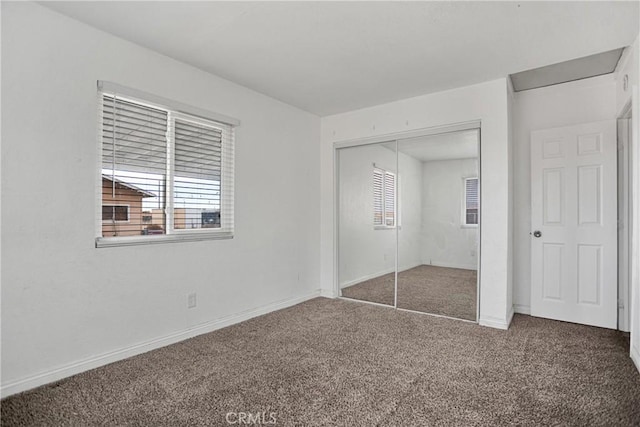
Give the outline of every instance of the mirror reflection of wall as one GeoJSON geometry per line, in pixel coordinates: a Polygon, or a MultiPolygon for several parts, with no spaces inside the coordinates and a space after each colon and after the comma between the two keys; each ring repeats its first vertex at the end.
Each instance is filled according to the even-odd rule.
{"type": "MultiPolygon", "coordinates": [[[[398,276],[397,307],[407,309],[476,321],[477,297],[479,191],[478,131],[472,130],[398,141],[399,155],[406,155],[420,162],[421,166],[420,196],[413,199],[415,204],[420,206],[420,230],[399,230],[399,248],[407,247],[418,241],[420,246],[419,255],[407,254],[415,265],[411,268],[400,269],[398,276]]],[[[404,181],[405,171],[400,169],[399,173],[404,181]]],[[[400,261],[404,257],[401,250],[400,261]]]]}
{"type": "Polygon", "coordinates": [[[338,192],[339,196],[338,215],[339,268],[338,277],[342,296],[391,306],[395,306],[396,224],[396,200],[395,193],[396,159],[395,142],[382,144],[373,144],[346,148],[338,150],[338,192]]]}
{"type": "Polygon", "coordinates": [[[388,305],[404,309],[472,320],[477,320],[477,282],[479,230],[479,131],[469,130],[395,141],[338,149],[338,242],[339,246],[338,276],[342,297],[388,305]]]}

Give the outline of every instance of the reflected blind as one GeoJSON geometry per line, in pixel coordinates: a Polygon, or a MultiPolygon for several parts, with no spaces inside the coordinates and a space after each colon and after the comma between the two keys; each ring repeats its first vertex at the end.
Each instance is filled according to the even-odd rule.
{"type": "Polygon", "coordinates": [[[478,185],[478,178],[466,178],[465,181],[465,224],[469,225],[473,225],[478,224],[479,196],[478,185]]]}
{"type": "Polygon", "coordinates": [[[373,196],[374,226],[383,227],[394,227],[396,214],[396,182],[394,173],[378,168],[374,167],[373,174],[373,196]]]}
{"type": "Polygon", "coordinates": [[[384,193],[385,207],[385,226],[391,227],[395,226],[395,216],[396,198],[395,179],[395,175],[389,172],[385,172],[385,189],[384,193]]]}
{"type": "Polygon", "coordinates": [[[373,173],[374,177],[373,189],[374,201],[374,226],[382,226],[384,223],[383,191],[384,187],[384,171],[375,168],[373,173]]]}

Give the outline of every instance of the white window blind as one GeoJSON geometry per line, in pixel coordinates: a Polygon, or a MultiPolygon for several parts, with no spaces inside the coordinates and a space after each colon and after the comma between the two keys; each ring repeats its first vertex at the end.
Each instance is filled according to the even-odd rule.
{"type": "Polygon", "coordinates": [[[478,178],[465,178],[465,210],[464,215],[465,225],[478,225],[479,205],[479,197],[478,178]]]}
{"type": "Polygon", "coordinates": [[[381,226],[385,223],[384,218],[384,171],[374,168],[373,176],[374,176],[373,192],[374,200],[374,226],[381,226]]]}
{"type": "Polygon", "coordinates": [[[375,167],[373,173],[373,186],[374,226],[379,227],[395,227],[396,223],[396,177],[394,173],[375,167]]]}
{"type": "Polygon", "coordinates": [[[97,242],[114,238],[124,238],[128,241],[144,241],[150,236],[157,240],[159,235],[164,235],[166,240],[180,240],[175,237],[188,235],[233,236],[233,191],[234,131],[233,126],[174,111],[167,107],[108,93],[102,93],[100,98],[101,150],[101,170],[102,182],[101,197],[102,213],[107,206],[129,205],[128,221],[125,225],[119,221],[103,221],[97,242]],[[175,238],[167,239],[171,235],[175,238]]]}
{"type": "Polygon", "coordinates": [[[389,227],[395,226],[395,216],[396,198],[395,179],[395,175],[389,172],[385,172],[385,192],[384,196],[385,204],[385,225],[389,227]]]}

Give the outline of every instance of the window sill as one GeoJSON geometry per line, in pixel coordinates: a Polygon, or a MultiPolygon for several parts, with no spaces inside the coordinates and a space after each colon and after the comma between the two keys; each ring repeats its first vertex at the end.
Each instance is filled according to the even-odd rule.
{"type": "Polygon", "coordinates": [[[393,230],[397,228],[394,226],[374,226],[374,230],[393,230]]]}
{"type": "Polygon", "coordinates": [[[478,225],[476,224],[465,224],[461,225],[461,228],[478,228],[478,225]]]}
{"type": "Polygon", "coordinates": [[[185,232],[183,233],[143,236],[109,237],[96,237],[95,242],[96,248],[127,246],[157,244],[195,241],[214,240],[231,239],[234,237],[232,232],[185,232]]]}

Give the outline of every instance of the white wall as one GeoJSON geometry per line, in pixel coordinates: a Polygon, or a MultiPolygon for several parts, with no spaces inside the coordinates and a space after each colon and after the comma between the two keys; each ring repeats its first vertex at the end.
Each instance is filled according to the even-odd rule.
{"type": "Polygon", "coordinates": [[[400,271],[420,265],[420,247],[422,177],[422,162],[400,152],[397,159],[399,171],[396,171],[396,155],[395,151],[378,144],[341,149],[339,153],[339,192],[340,196],[339,223],[339,281],[342,288],[394,271],[396,252],[396,229],[373,229],[373,164],[388,171],[397,172],[400,180],[399,202],[401,227],[398,238],[398,265],[400,271]]]}
{"type": "Polygon", "coordinates": [[[509,207],[511,200],[509,185],[509,150],[507,98],[507,83],[505,78],[480,84],[394,102],[378,106],[323,118],[322,123],[321,168],[321,287],[326,294],[335,294],[334,223],[334,167],[333,142],[390,134],[455,123],[482,120],[481,163],[483,182],[483,194],[481,258],[480,324],[502,328],[508,327],[512,311],[512,305],[509,296],[509,256],[511,237],[509,233],[509,207]]]}
{"type": "Polygon", "coordinates": [[[456,160],[430,161],[423,163],[422,234],[422,263],[454,268],[477,269],[478,261],[477,257],[478,227],[463,227],[463,220],[464,178],[478,177],[478,161],[474,159],[460,159],[456,160]]]}
{"type": "Polygon", "coordinates": [[[33,3],[2,2],[2,356],[2,383],[4,395],[24,389],[230,322],[243,317],[319,294],[319,118],[267,97],[92,28],[33,3]],[[94,249],[97,110],[96,81],[100,78],[240,119],[236,150],[236,236],[230,240],[94,249]],[[197,291],[197,308],[187,310],[186,294],[197,291]]]}
{"type": "Polygon", "coordinates": [[[531,275],[530,251],[531,213],[530,146],[530,133],[534,130],[558,127],[616,118],[616,84],[612,74],[538,89],[516,92],[513,107],[514,154],[514,273],[514,304],[517,312],[528,313],[530,309],[531,275]]]}
{"type": "Polygon", "coordinates": [[[635,41],[631,47],[624,52],[623,56],[620,60],[617,71],[615,75],[616,83],[616,111],[618,115],[624,110],[625,106],[631,102],[633,85],[637,85],[640,80],[639,69],[640,68],[639,64],[640,60],[639,55],[640,45],[639,36],[635,41]],[[627,75],[628,84],[626,90],[624,86],[624,79],[627,75]]]}

